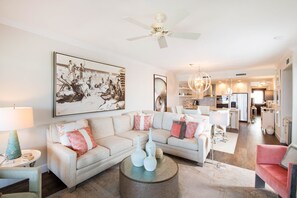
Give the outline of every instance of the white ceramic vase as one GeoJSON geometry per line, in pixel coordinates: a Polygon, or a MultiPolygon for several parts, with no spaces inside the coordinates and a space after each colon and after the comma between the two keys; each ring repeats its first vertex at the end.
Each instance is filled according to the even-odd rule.
{"type": "Polygon", "coordinates": [[[148,154],[149,152],[148,158],[147,156],[144,160],[144,168],[148,171],[153,171],[155,170],[157,165],[157,161],[155,157],[153,155],[152,157],[151,147],[148,147],[148,154]]]}
{"type": "Polygon", "coordinates": [[[131,160],[133,165],[137,167],[140,167],[144,165],[144,160],[146,157],[146,153],[142,148],[141,150],[140,139],[138,135],[137,140],[137,144],[136,148],[134,152],[131,156],[131,160]]]}
{"type": "Polygon", "coordinates": [[[149,155],[148,150],[149,146],[151,148],[151,152],[153,157],[155,157],[156,149],[156,145],[152,140],[152,130],[150,127],[149,132],[149,139],[147,143],[146,144],[145,148],[147,155],[149,155]]]}

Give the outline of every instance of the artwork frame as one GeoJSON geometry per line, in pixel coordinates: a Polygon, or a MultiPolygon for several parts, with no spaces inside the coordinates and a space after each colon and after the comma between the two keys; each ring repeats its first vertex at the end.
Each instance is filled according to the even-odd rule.
{"type": "Polygon", "coordinates": [[[154,111],[166,112],[167,110],[167,77],[162,75],[154,74],[153,76],[154,88],[153,92],[154,98],[154,111]]]}
{"type": "Polygon", "coordinates": [[[89,113],[119,110],[125,109],[125,68],[118,66],[69,55],[57,52],[53,52],[53,109],[53,117],[89,113]]]}

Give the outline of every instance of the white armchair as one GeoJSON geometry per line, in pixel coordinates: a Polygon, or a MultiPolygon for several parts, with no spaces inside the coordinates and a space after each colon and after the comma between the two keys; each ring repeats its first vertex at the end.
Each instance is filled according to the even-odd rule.
{"type": "Polygon", "coordinates": [[[41,175],[41,171],[39,167],[32,167],[28,168],[22,167],[15,167],[13,168],[0,168],[0,179],[29,179],[29,192],[25,192],[8,194],[4,194],[0,197],[3,198],[41,198],[42,196],[42,185],[41,187],[42,180],[41,175]]]}

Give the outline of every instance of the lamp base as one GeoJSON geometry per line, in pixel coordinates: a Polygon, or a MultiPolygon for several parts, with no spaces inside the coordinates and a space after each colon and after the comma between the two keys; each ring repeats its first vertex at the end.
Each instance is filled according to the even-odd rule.
{"type": "Polygon", "coordinates": [[[6,151],[6,156],[8,160],[16,159],[17,158],[21,157],[21,151],[19,142],[17,132],[18,131],[14,130],[10,132],[9,136],[8,143],[6,151]]]}

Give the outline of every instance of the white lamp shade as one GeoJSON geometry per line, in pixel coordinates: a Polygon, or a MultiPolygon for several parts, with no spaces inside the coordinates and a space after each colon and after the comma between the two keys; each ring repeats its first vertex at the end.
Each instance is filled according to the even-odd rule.
{"type": "Polygon", "coordinates": [[[210,121],[209,119],[210,124],[218,125],[223,126],[228,126],[229,124],[229,111],[227,110],[223,110],[221,111],[210,111],[210,121]]]}
{"type": "Polygon", "coordinates": [[[5,131],[21,129],[33,127],[33,111],[31,107],[3,107],[5,108],[0,108],[0,131],[5,131]]]}

